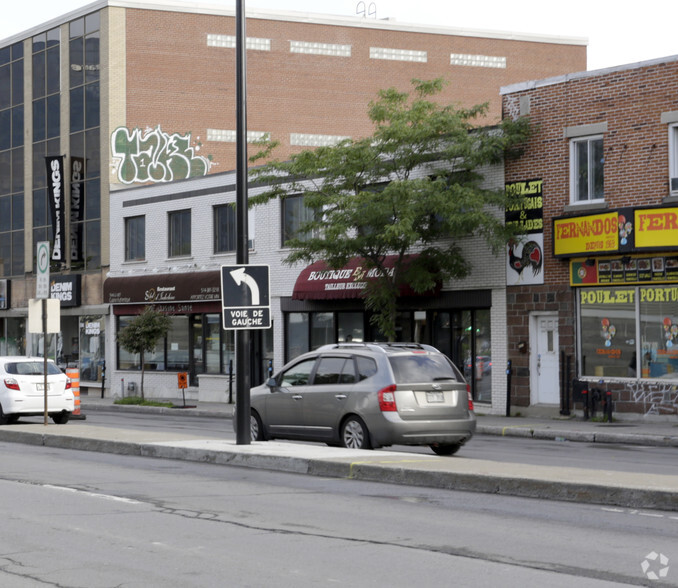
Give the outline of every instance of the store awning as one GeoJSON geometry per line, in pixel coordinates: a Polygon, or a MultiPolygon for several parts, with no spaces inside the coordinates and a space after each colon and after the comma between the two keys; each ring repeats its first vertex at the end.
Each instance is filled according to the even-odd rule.
{"type": "MultiPolygon", "coordinates": [[[[342,269],[332,269],[323,261],[318,261],[308,266],[298,275],[291,298],[299,300],[314,300],[358,298],[362,297],[367,283],[377,279],[377,270],[367,270],[364,258],[352,258],[342,269]]],[[[385,258],[385,266],[389,272],[393,272],[397,258],[394,254],[385,258]]],[[[407,285],[402,285],[400,291],[400,296],[414,296],[419,295],[407,285]]],[[[409,255],[406,259],[415,259],[418,255],[409,255]]],[[[422,295],[431,295],[435,293],[431,291],[422,295]]]]}
{"type": "Polygon", "coordinates": [[[167,274],[155,274],[107,278],[103,284],[104,296],[104,302],[111,304],[137,304],[190,303],[216,301],[221,301],[220,271],[216,271],[167,274]]]}

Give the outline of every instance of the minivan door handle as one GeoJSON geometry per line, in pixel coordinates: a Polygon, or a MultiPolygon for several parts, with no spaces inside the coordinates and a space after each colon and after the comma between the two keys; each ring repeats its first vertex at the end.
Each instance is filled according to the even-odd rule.
{"type": "Polygon", "coordinates": [[[336,394],[335,397],[338,400],[345,400],[347,397],[347,395],[343,394],[336,394]]]}
{"type": "Polygon", "coordinates": [[[299,394],[296,394],[292,396],[293,400],[302,400],[303,398],[303,396],[299,394]]]}

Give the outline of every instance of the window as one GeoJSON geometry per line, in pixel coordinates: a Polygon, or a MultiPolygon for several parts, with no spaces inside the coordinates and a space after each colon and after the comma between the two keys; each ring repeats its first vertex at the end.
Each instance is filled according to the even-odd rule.
{"type": "Polygon", "coordinates": [[[599,378],[606,377],[635,377],[655,379],[678,379],[678,289],[673,286],[642,286],[638,287],[600,288],[584,289],[579,292],[580,308],[581,372],[583,376],[599,378]]]}
{"type": "Polygon", "coordinates": [[[602,135],[575,139],[570,142],[571,182],[571,199],[572,203],[595,201],[604,199],[604,176],[603,172],[604,164],[603,141],[602,135]]]}
{"type": "Polygon", "coordinates": [[[75,230],[80,237],[73,243],[71,251],[71,268],[78,270],[99,268],[101,264],[101,176],[100,127],[101,123],[100,108],[100,15],[97,11],[69,23],[68,43],[69,47],[69,77],[63,81],[68,84],[70,96],[70,108],[67,118],[69,127],[71,160],[78,163],[81,176],[81,198],[84,205],[75,215],[71,214],[71,226],[76,226],[75,230]]]}
{"type": "Polygon", "coordinates": [[[138,216],[125,219],[125,261],[145,260],[145,216],[138,216]]]}
{"type": "Polygon", "coordinates": [[[231,204],[214,207],[214,253],[234,252],[236,249],[236,208],[231,204]]]}
{"type": "Polygon", "coordinates": [[[282,245],[285,246],[292,239],[307,240],[312,236],[311,232],[306,225],[316,219],[316,211],[304,205],[304,196],[293,196],[284,199],[282,203],[282,245]]]}
{"type": "Polygon", "coordinates": [[[334,357],[323,357],[319,360],[313,382],[314,385],[337,384],[347,384],[356,382],[355,369],[352,358],[334,357]]]}
{"type": "Polygon", "coordinates": [[[311,372],[315,363],[315,358],[305,360],[293,366],[281,375],[279,385],[282,387],[287,387],[308,385],[311,372]]]}
{"type": "Polygon", "coordinates": [[[678,124],[669,125],[669,154],[670,160],[669,164],[670,172],[670,193],[674,196],[678,196],[678,124]]]}
{"type": "Polygon", "coordinates": [[[183,210],[169,213],[169,257],[187,256],[191,254],[191,210],[183,210]]]}
{"type": "MultiPolygon", "coordinates": [[[[237,220],[236,207],[232,204],[227,204],[214,207],[214,228],[213,232],[214,240],[214,253],[230,253],[236,251],[237,235],[237,220]]],[[[248,210],[248,249],[254,250],[254,210],[248,210]]]]}

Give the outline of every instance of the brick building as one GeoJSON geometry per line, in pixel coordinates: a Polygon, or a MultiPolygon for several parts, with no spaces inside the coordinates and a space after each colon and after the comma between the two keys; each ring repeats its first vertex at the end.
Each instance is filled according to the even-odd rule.
{"type": "MultiPolygon", "coordinates": [[[[50,241],[55,252],[51,269],[56,295],[62,298],[62,332],[53,345],[53,354],[64,363],[77,363],[86,380],[100,380],[106,341],[105,330],[110,307],[103,299],[103,283],[110,268],[110,206],[116,189],[137,184],[154,184],[230,171],[235,166],[235,11],[200,3],[165,3],[155,0],[101,0],[0,43],[0,276],[5,295],[0,301],[0,353],[37,352],[39,341],[26,330],[27,301],[35,295],[34,251],[38,242],[50,241]],[[59,224],[53,221],[50,208],[56,201],[59,224]]],[[[412,78],[446,77],[450,82],[440,99],[470,105],[489,101],[488,124],[498,120],[501,112],[500,87],[517,81],[561,74],[586,67],[585,40],[406,25],[395,22],[294,13],[248,13],[248,126],[252,140],[267,132],[281,143],[278,158],[308,147],[335,142],[338,137],[359,137],[371,133],[365,110],[379,89],[391,86],[408,89],[412,78]]]]}
{"type": "Polygon", "coordinates": [[[529,115],[536,129],[523,157],[506,165],[506,183],[532,195],[527,186],[534,184],[543,205],[543,284],[516,283],[507,287],[508,354],[513,364],[512,395],[513,405],[559,404],[571,377],[585,381],[582,388],[599,390],[603,398],[609,391],[616,411],[655,414],[676,414],[678,365],[678,60],[674,57],[512,85],[502,89],[504,116],[529,115]]]}

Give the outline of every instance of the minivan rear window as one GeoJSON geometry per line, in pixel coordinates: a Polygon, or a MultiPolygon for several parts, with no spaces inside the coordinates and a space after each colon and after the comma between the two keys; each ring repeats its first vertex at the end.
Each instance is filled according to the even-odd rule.
{"type": "Polygon", "coordinates": [[[459,371],[455,369],[452,363],[443,355],[434,355],[414,354],[412,355],[401,355],[389,357],[390,364],[393,370],[396,384],[402,383],[406,384],[439,381],[463,381],[459,371]]]}
{"type": "MultiPolygon", "coordinates": [[[[8,374],[19,375],[44,375],[44,361],[24,361],[22,362],[9,362],[5,364],[5,370],[8,374]]],[[[47,371],[48,375],[53,375],[62,373],[56,365],[48,362],[47,365],[47,371]]]]}

